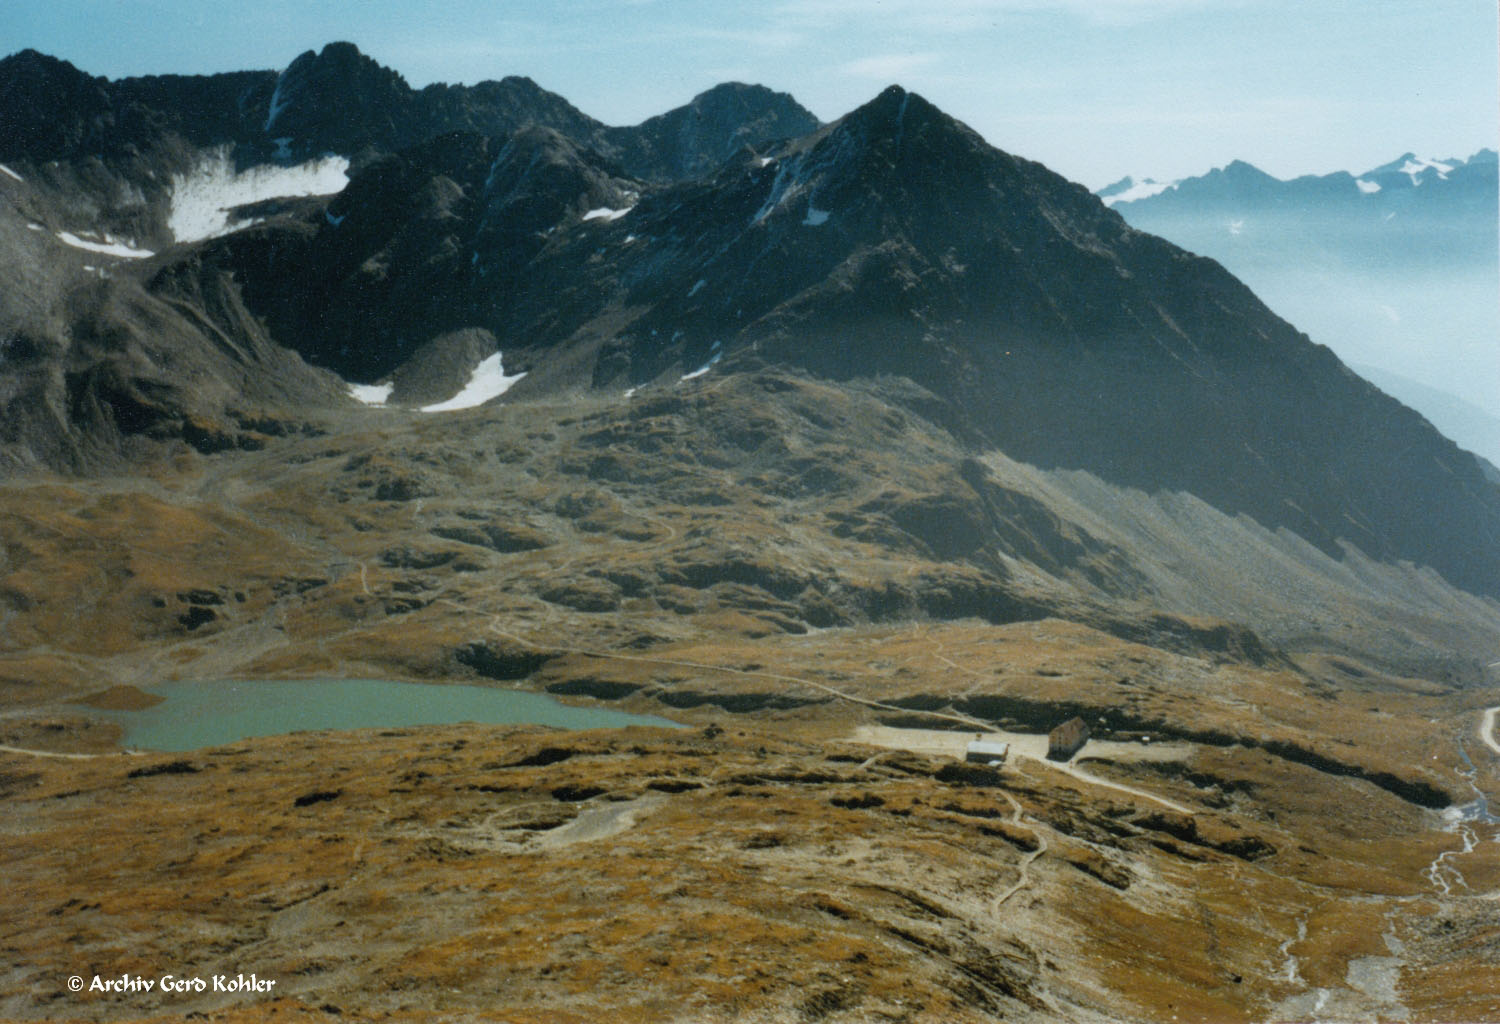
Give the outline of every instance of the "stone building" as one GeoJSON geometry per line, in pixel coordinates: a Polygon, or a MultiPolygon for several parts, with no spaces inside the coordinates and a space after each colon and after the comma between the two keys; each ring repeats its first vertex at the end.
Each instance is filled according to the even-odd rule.
{"type": "Polygon", "coordinates": [[[967,762],[994,766],[1004,765],[1008,753],[1008,743],[990,740],[979,739],[968,742],[965,759],[967,762]]]}
{"type": "Polygon", "coordinates": [[[1048,759],[1063,761],[1069,760],[1084,746],[1090,735],[1088,727],[1082,718],[1074,717],[1053,729],[1049,734],[1049,747],[1047,755],[1048,759]]]}

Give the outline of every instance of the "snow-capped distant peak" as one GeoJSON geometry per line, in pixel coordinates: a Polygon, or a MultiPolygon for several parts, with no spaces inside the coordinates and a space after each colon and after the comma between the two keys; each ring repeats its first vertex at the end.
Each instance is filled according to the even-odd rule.
{"type": "Polygon", "coordinates": [[[1147,178],[1137,181],[1130,176],[1099,192],[1100,198],[1109,206],[1146,199],[1177,187],[1176,182],[1162,182],[1147,178]]]}
{"type": "Polygon", "coordinates": [[[1430,168],[1436,171],[1439,178],[1446,179],[1447,174],[1454,169],[1452,165],[1428,158],[1408,157],[1402,166],[1398,169],[1400,173],[1405,173],[1411,178],[1414,186],[1419,185],[1423,174],[1430,168]]]}

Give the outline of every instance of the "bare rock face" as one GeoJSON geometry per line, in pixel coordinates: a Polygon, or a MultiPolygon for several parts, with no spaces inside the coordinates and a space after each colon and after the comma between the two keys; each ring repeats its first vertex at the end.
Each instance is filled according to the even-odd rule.
{"type": "Polygon", "coordinates": [[[746,149],[757,149],[816,130],[820,123],[788,94],[775,92],[762,86],[728,82],[700,94],[688,104],[629,129],[604,129],[605,151],[636,176],[653,181],[679,181],[708,175],[746,149]]]}

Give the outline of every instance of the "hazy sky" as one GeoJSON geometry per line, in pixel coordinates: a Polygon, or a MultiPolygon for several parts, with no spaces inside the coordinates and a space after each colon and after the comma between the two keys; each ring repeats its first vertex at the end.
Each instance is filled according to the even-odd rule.
{"type": "Polygon", "coordinates": [[[924,95],[1003,149],[1035,159],[1095,189],[1126,173],[1167,178],[1191,175],[1242,157],[1278,176],[1368,169],[1410,150],[1442,158],[1497,145],[1497,9],[1494,0],[850,0],[774,0],[722,4],[693,0],[442,0],[420,4],[403,0],[0,0],[0,53],[33,47],[105,76],[283,67],[303,50],[346,38],[417,86],[525,74],[605,123],[634,123],[678,105],[721,80],[751,81],[789,92],[824,121],[837,118],[894,81],[924,95]]]}

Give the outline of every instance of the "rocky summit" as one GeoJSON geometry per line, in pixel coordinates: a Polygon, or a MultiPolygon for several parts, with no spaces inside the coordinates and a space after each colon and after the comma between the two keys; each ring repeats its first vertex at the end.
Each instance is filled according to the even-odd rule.
{"type": "Polygon", "coordinates": [[[1479,462],[1281,318],[1219,265],[1136,229],[1082,187],[991,145],[920,97],[893,86],[830,125],[769,88],[729,83],[637,126],[604,126],[527,79],[418,88],[348,44],[334,43],[277,71],[106,81],[31,50],[0,60],[0,858],[7,883],[0,1016],[18,1020],[1227,1021],[1500,1020],[1499,823],[1487,800],[1500,784],[1500,491],[1479,462]],[[451,682],[654,717],[622,730],[379,719],[317,699],[319,680],[402,680],[416,709],[451,682]],[[184,699],[155,688],[230,682],[211,724],[266,705],[280,724],[137,750],[141,723],[186,724],[184,699]]]}

